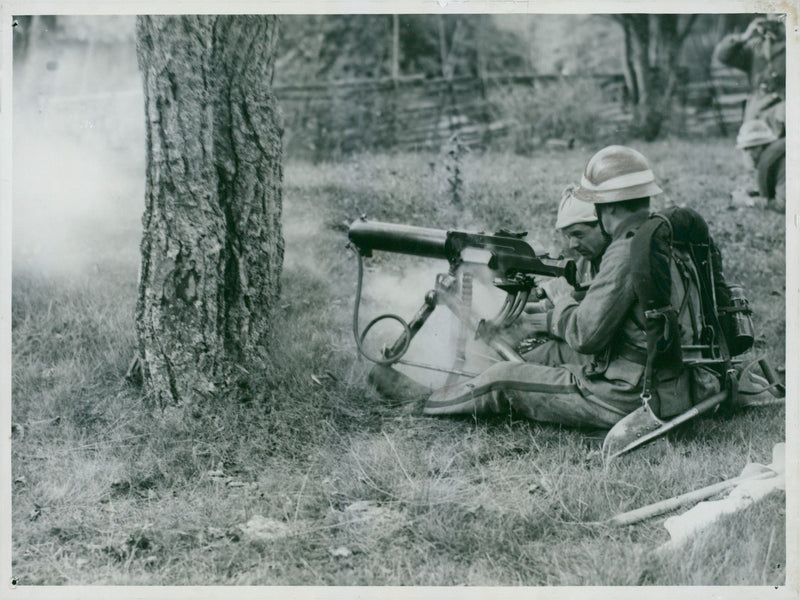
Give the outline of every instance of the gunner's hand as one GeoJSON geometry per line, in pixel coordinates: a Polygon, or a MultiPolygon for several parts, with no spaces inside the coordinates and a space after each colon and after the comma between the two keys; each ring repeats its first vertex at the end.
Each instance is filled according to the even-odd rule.
{"type": "Polygon", "coordinates": [[[540,301],[528,302],[526,305],[524,310],[526,314],[535,314],[547,312],[553,308],[553,304],[546,298],[540,301]]]}
{"type": "Polygon", "coordinates": [[[551,279],[539,286],[546,291],[547,296],[552,302],[556,302],[556,300],[565,296],[571,296],[574,289],[563,277],[558,277],[551,279]]]}
{"type": "Polygon", "coordinates": [[[755,37],[760,37],[764,34],[761,30],[765,19],[761,18],[757,18],[752,21],[741,35],[741,41],[747,41],[755,37]]]}
{"type": "Polygon", "coordinates": [[[538,333],[547,332],[548,330],[548,312],[542,312],[524,316],[524,320],[523,325],[526,332],[538,333]]]}

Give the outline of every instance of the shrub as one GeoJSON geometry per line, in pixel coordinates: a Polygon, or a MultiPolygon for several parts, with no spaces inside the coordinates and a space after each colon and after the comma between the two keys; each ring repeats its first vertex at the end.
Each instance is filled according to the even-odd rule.
{"type": "Polygon", "coordinates": [[[395,99],[391,93],[379,93],[358,87],[346,88],[331,87],[320,95],[310,95],[304,103],[286,101],[283,110],[287,133],[285,141],[286,155],[297,157],[310,157],[316,162],[332,159],[336,160],[353,153],[390,148],[395,144],[396,122],[395,99]]]}
{"type": "Polygon", "coordinates": [[[595,80],[581,78],[570,80],[560,79],[550,83],[537,83],[533,86],[500,86],[491,91],[490,98],[497,118],[513,123],[510,138],[514,152],[528,154],[546,139],[577,140],[588,143],[596,142],[602,133],[601,126],[604,114],[615,107],[604,99],[604,92],[595,80]]]}

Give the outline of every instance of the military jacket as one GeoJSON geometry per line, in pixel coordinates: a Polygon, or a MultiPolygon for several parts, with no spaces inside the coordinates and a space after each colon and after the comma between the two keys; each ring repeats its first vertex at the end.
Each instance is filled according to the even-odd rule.
{"type": "Polygon", "coordinates": [[[579,386],[596,396],[627,410],[633,410],[639,403],[640,384],[644,369],[644,361],[640,359],[646,355],[646,336],[643,326],[644,314],[636,298],[630,275],[630,250],[632,237],[649,215],[648,211],[639,211],[620,225],[603,256],[600,268],[581,302],[572,297],[566,296],[556,299],[550,320],[550,334],[565,340],[574,351],[594,355],[593,365],[585,366],[569,366],[578,380],[579,386]]]}
{"type": "MultiPolygon", "coordinates": [[[[625,410],[633,410],[639,405],[646,356],[647,338],[644,326],[645,315],[635,293],[631,273],[631,245],[634,235],[649,216],[649,211],[639,211],[621,223],[604,254],[599,270],[581,303],[568,296],[556,299],[550,322],[551,333],[565,340],[574,351],[593,355],[592,365],[565,365],[573,372],[579,385],[585,392],[625,410]]],[[[682,345],[696,344],[703,327],[701,299],[696,285],[683,283],[693,278],[681,273],[677,263],[674,259],[671,264],[671,303],[677,310],[682,345]]],[[[687,409],[691,404],[688,379],[681,384],[687,391],[681,411],[687,409]]],[[[696,377],[686,371],[680,378],[696,377]]],[[[701,396],[705,397],[709,391],[703,388],[701,396]]]]}

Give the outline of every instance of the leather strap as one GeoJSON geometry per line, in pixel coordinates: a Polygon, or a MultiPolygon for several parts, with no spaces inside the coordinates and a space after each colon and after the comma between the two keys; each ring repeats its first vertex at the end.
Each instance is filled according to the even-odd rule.
{"type": "Polygon", "coordinates": [[[646,349],[635,346],[626,342],[616,343],[614,350],[614,354],[616,357],[620,357],[643,366],[647,364],[647,353],[646,349]]]}

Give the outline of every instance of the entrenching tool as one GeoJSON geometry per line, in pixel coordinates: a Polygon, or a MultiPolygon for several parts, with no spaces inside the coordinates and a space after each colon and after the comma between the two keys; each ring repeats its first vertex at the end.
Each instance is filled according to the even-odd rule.
{"type": "Polygon", "coordinates": [[[603,442],[602,452],[605,463],[653,439],[662,435],[697,416],[710,410],[728,398],[728,390],[716,394],[697,404],[687,411],[668,421],[662,421],[650,409],[649,404],[645,404],[619,421],[610,429],[603,442]]]}
{"type": "MultiPolygon", "coordinates": [[[[779,380],[771,366],[765,358],[758,359],[758,363],[770,387],[768,389],[775,399],[774,403],[785,397],[785,386],[779,380]]],[[[754,403],[754,405],[767,404],[764,402],[754,403]]]]}

